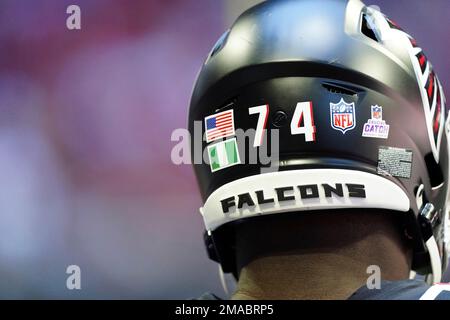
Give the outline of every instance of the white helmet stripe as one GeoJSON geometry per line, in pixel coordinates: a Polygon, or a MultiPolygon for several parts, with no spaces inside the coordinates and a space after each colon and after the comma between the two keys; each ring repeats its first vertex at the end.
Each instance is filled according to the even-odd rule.
{"type": "Polygon", "coordinates": [[[306,211],[345,208],[369,208],[388,209],[406,212],[410,209],[410,201],[405,191],[398,185],[386,178],[378,175],[354,170],[340,169],[305,169],[297,170],[267,173],[246,177],[226,184],[216,190],[209,196],[204,205],[200,210],[203,216],[205,224],[207,230],[211,231],[228,222],[243,218],[261,215],[297,211],[306,211]]]}

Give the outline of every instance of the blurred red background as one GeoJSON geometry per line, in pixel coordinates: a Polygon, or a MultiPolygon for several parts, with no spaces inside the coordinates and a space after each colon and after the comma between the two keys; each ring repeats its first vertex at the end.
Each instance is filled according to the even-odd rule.
{"type": "MultiPolygon", "coordinates": [[[[0,298],[190,298],[209,290],[221,294],[216,265],[208,260],[202,242],[202,221],[197,209],[201,204],[194,178],[189,166],[175,166],[170,159],[172,130],[186,126],[188,104],[195,76],[211,47],[246,3],[242,1],[177,0],[51,1],[2,0],[0,7],[0,175],[0,298]],[[78,264],[82,271],[82,291],[66,290],[66,266],[78,264]],[[66,9],[69,4],[79,4],[82,14],[82,30],[66,29],[66,9]]],[[[448,96],[450,95],[449,28],[450,4],[449,0],[419,1],[378,1],[372,1],[417,39],[433,63],[448,96]]]]}

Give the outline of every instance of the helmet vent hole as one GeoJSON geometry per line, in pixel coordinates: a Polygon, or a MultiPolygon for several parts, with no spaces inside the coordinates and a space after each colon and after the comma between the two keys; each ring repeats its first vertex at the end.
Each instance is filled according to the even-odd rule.
{"type": "Polygon", "coordinates": [[[215,112],[219,112],[230,109],[230,108],[234,107],[234,106],[237,102],[237,97],[234,97],[228,100],[219,107],[220,108],[215,109],[214,113],[215,112]]]}
{"type": "Polygon", "coordinates": [[[217,41],[212,50],[208,58],[205,63],[206,65],[209,61],[209,60],[222,50],[225,45],[228,38],[228,36],[230,32],[230,30],[227,30],[217,41]]]}
{"type": "Polygon", "coordinates": [[[368,37],[377,42],[379,42],[379,41],[375,33],[373,27],[374,29],[373,24],[371,24],[369,23],[369,19],[366,14],[363,14],[362,19],[361,32],[368,37]]]}
{"type": "Polygon", "coordinates": [[[431,187],[434,188],[438,187],[443,184],[444,180],[444,178],[441,167],[440,166],[435,160],[432,153],[428,153],[424,158],[430,180],[431,187]]]}
{"type": "Polygon", "coordinates": [[[332,93],[339,94],[354,96],[358,95],[357,94],[357,91],[352,89],[343,87],[344,86],[339,86],[334,84],[328,83],[323,83],[322,86],[328,91],[332,93]]]}

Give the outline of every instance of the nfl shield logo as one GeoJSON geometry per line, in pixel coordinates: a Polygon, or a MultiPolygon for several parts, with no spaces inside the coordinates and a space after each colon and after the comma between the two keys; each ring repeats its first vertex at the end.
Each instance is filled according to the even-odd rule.
{"type": "Polygon", "coordinates": [[[371,106],[371,113],[372,119],[381,120],[382,120],[382,107],[375,105],[376,106],[371,106]]]}
{"type": "Polygon", "coordinates": [[[354,129],[356,121],[355,114],[355,103],[346,103],[342,97],[341,99],[337,104],[331,103],[330,104],[331,125],[333,129],[341,131],[344,135],[348,131],[354,129]]]}

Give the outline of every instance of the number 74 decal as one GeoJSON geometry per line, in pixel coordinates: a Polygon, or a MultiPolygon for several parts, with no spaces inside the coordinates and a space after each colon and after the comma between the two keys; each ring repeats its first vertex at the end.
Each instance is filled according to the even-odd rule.
{"type": "MultiPolygon", "coordinates": [[[[313,108],[311,100],[306,102],[301,102],[297,103],[291,122],[290,126],[292,135],[305,134],[305,141],[308,142],[315,141],[316,128],[314,124],[313,108]],[[303,120],[303,126],[301,126],[302,118],[303,120]]],[[[263,139],[263,134],[266,129],[268,116],[269,112],[269,105],[267,104],[249,108],[249,115],[255,114],[259,114],[253,146],[257,147],[261,146],[263,139]]]]}

